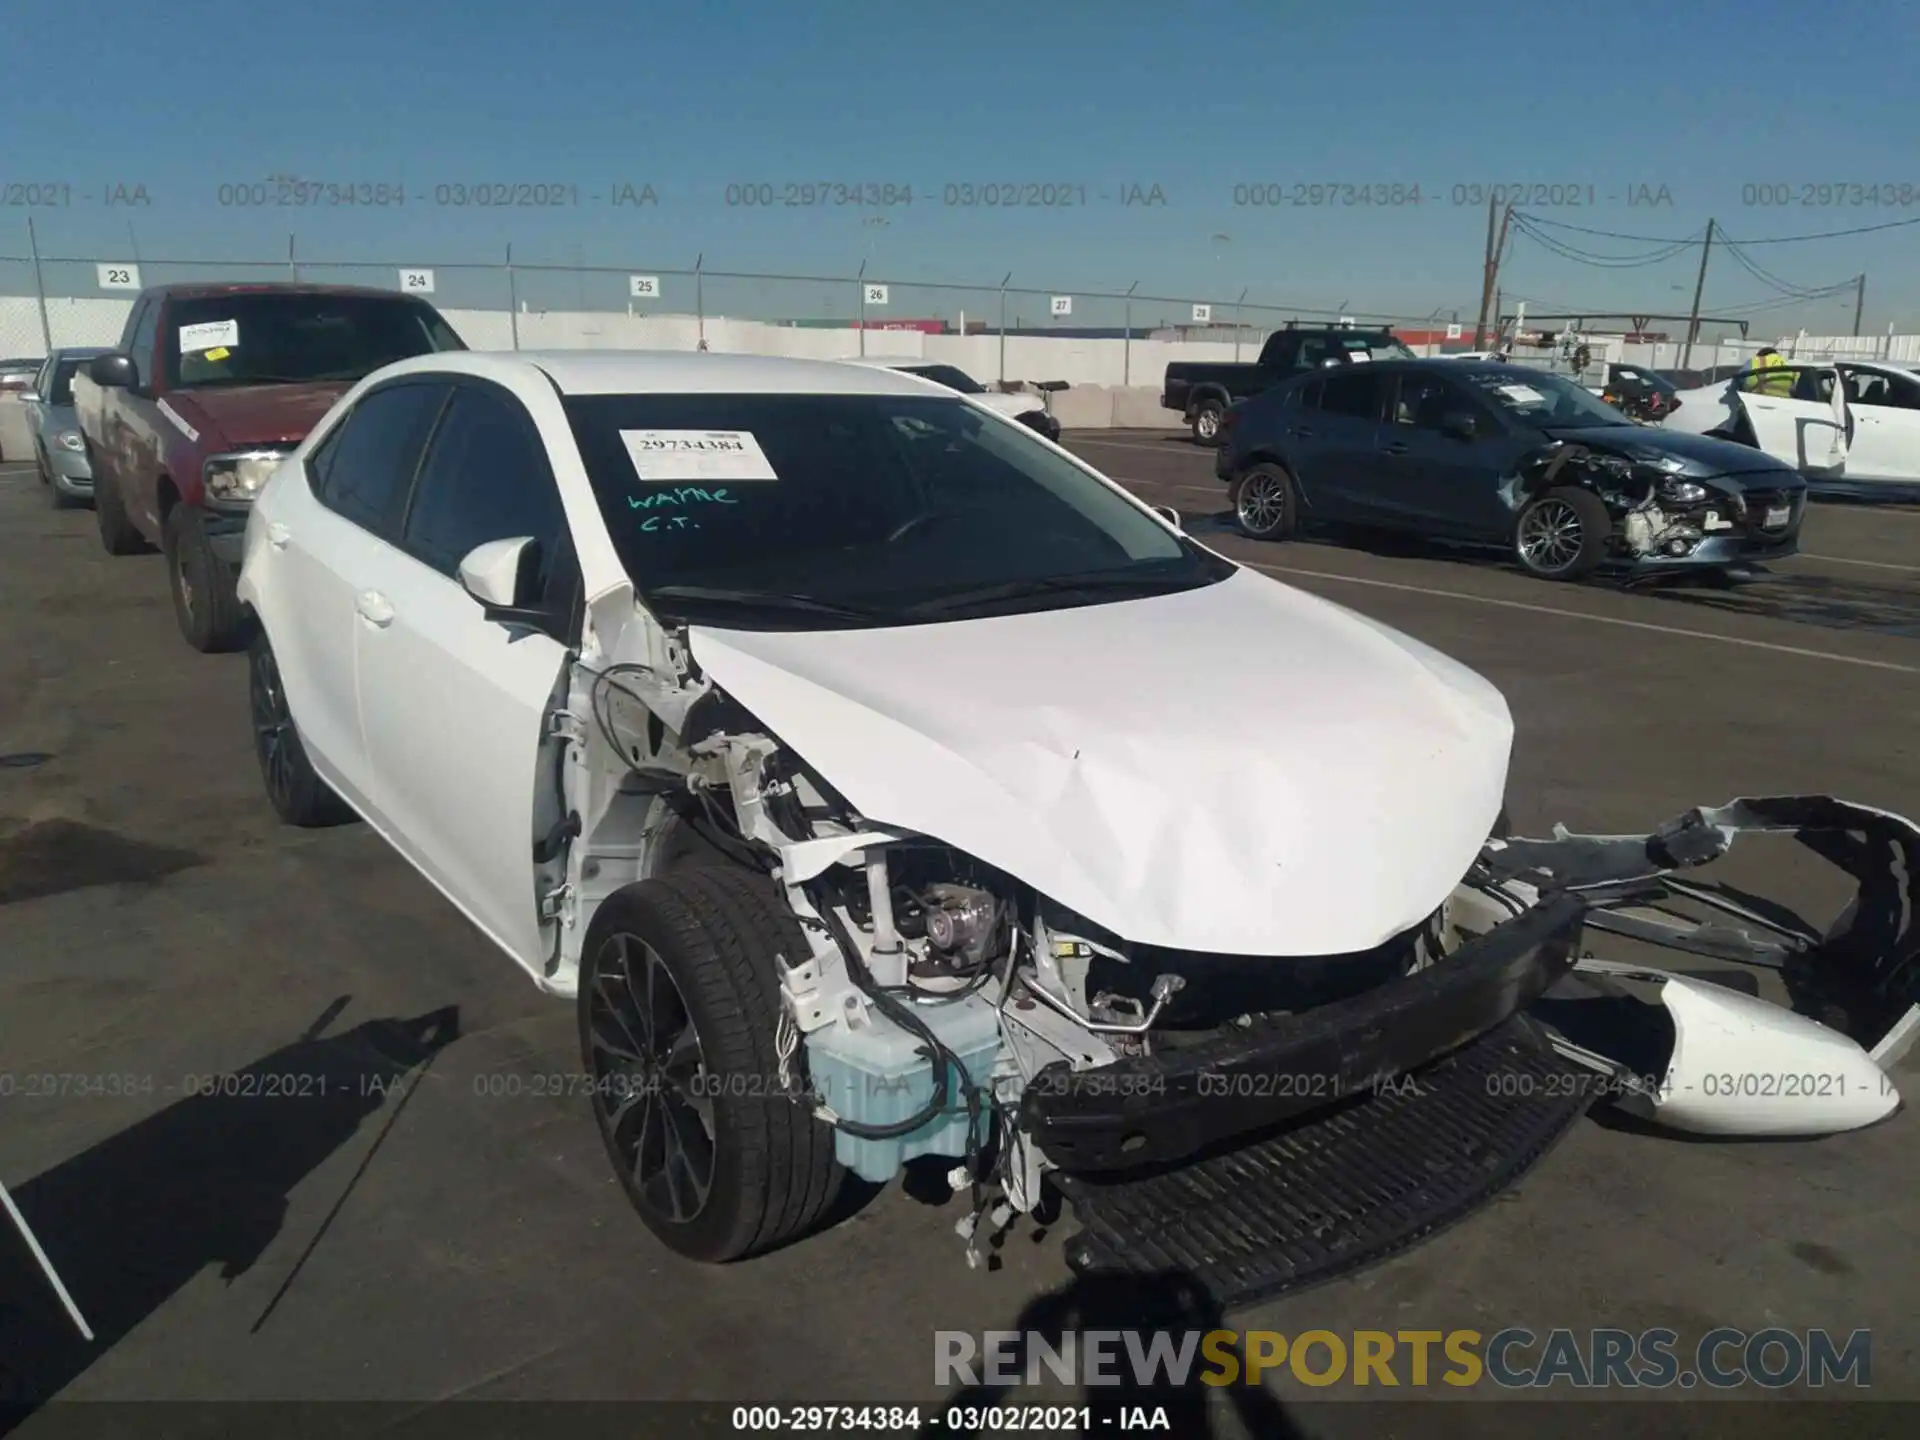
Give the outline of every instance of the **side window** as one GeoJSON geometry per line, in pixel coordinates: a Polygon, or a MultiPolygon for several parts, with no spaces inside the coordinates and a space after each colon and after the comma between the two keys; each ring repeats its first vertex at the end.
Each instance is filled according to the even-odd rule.
{"type": "Polygon", "coordinates": [[[1308,410],[1318,410],[1322,408],[1324,380],[1315,379],[1299,389],[1301,408],[1308,410]]]}
{"type": "Polygon", "coordinates": [[[1324,390],[1320,407],[1323,411],[1376,423],[1380,417],[1382,394],[1382,375],[1371,367],[1362,365],[1330,372],[1324,379],[1324,390]]]}
{"type": "Polygon", "coordinates": [[[129,352],[140,390],[150,390],[153,385],[153,354],[163,302],[157,298],[144,302],[129,341],[129,352]]]}
{"type": "Polygon", "coordinates": [[[1887,390],[1883,403],[1890,407],[1911,410],[1920,410],[1920,381],[1903,377],[1889,376],[1885,378],[1887,390]]]}
{"type": "Polygon", "coordinates": [[[362,527],[383,535],[391,532],[397,510],[407,495],[425,443],[446,398],[448,387],[435,383],[399,383],[373,391],[361,399],[344,423],[338,444],[328,450],[325,478],[317,493],[325,505],[362,527]]]}
{"type": "Polygon", "coordinates": [[[1319,368],[1329,357],[1332,352],[1326,340],[1310,338],[1301,340],[1297,354],[1297,364],[1303,368],[1319,368]]]}
{"type": "Polygon", "coordinates": [[[1439,432],[1445,415],[1451,409],[1467,407],[1444,380],[1434,375],[1406,374],[1400,378],[1393,419],[1396,426],[1439,432]]]}
{"type": "Polygon", "coordinates": [[[333,459],[343,443],[343,437],[353,417],[351,412],[334,425],[322,442],[310,452],[305,463],[309,485],[316,495],[325,495],[333,459]]]}
{"type": "Polygon", "coordinates": [[[508,394],[472,386],[457,388],[444,420],[434,435],[406,514],[403,547],[448,576],[456,576],[460,562],[476,546],[494,540],[531,535],[540,544],[541,590],[552,577],[555,558],[567,537],[564,512],[544,448],[533,422],[508,394]]]}

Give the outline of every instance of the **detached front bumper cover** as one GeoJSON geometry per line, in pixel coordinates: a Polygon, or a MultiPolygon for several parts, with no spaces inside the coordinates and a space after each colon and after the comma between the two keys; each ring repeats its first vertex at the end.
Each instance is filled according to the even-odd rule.
{"type": "Polygon", "coordinates": [[[1920,1034],[1920,826],[1898,815],[1823,796],[1747,798],[1690,811],[1644,836],[1592,836],[1558,830],[1552,839],[1490,839],[1465,883],[1510,909],[1514,916],[1433,965],[1364,994],[1211,1041],[1074,1073],[1063,1062],[1035,1075],[1022,1102],[1022,1119],[1046,1155],[1064,1170],[1086,1173],[1164,1164],[1362,1095],[1460,1048],[1523,1010],[1532,1010],[1563,1055],[1600,1074],[1594,1090],[1676,1128],[1731,1134],[1809,1134],[1856,1128],[1891,1113],[1900,1102],[1886,1073],[1920,1034]],[[1786,832],[1857,880],[1858,897],[1825,932],[1678,875],[1724,856],[1737,834],[1786,832]],[[1791,1010],[1711,982],[1576,955],[1587,928],[1701,956],[1780,972],[1791,1010]],[[1664,985],[1665,1033],[1607,1050],[1560,998],[1576,974],[1603,977],[1599,991],[1624,978],[1664,985]],[[1684,900],[1722,917],[1701,921],[1665,908],[1684,900]]]}

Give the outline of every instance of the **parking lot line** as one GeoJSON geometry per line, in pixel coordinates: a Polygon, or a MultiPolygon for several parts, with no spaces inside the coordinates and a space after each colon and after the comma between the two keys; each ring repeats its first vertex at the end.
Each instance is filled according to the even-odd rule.
{"type": "Polygon", "coordinates": [[[1909,573],[1920,573],[1920,565],[1911,565],[1859,559],[1807,552],[1802,552],[1793,558],[1813,560],[1909,573]]]}
{"type": "Polygon", "coordinates": [[[1330,581],[1370,587],[1638,630],[1682,638],[1690,638],[1805,658],[1816,659],[1893,672],[1920,675],[1920,666],[1841,654],[1829,651],[1582,612],[1568,609],[1358,576],[1241,561],[1236,562],[1272,575],[1330,581]]]}
{"type": "MultiPolygon", "coordinates": [[[[1137,450],[1156,454],[1183,453],[1169,449],[1168,445],[1150,445],[1133,442],[1104,440],[1078,434],[1063,435],[1062,443],[1076,445],[1096,445],[1111,448],[1137,450]]],[[[1209,452],[1199,451],[1196,446],[1195,453],[1204,454],[1209,452]]]]}

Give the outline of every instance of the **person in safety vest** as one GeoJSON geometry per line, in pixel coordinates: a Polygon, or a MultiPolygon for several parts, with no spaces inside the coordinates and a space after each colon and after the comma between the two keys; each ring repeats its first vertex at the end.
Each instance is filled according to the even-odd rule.
{"type": "Polygon", "coordinates": [[[1750,367],[1750,371],[1761,376],[1746,387],[1749,392],[1776,398],[1788,398],[1792,389],[1792,377],[1786,373],[1787,362],[1773,346],[1766,346],[1757,353],[1750,367]],[[1767,370],[1778,373],[1766,374],[1767,370]]]}

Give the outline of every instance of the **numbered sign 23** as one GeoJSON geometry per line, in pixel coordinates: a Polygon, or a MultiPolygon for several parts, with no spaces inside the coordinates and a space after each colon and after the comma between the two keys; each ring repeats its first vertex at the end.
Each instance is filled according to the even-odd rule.
{"type": "Polygon", "coordinates": [[[405,292],[420,294],[430,294],[435,292],[435,283],[434,272],[430,269],[400,269],[399,274],[400,288],[405,292]]]}
{"type": "Polygon", "coordinates": [[[96,265],[98,288],[105,290],[138,290],[142,288],[137,264],[108,264],[96,265]]]}

